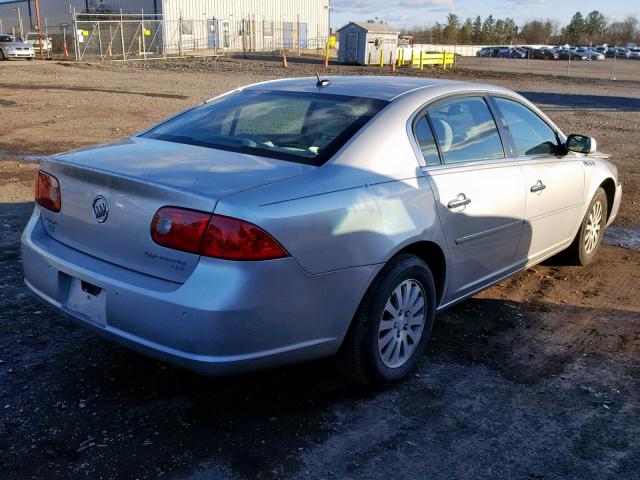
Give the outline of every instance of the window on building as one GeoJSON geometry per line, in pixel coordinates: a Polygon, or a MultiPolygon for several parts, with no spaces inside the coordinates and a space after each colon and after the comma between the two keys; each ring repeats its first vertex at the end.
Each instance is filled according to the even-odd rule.
{"type": "Polygon", "coordinates": [[[273,22],[269,21],[264,21],[263,24],[263,35],[267,37],[272,37],[273,35],[273,22]]]}
{"type": "Polygon", "coordinates": [[[193,22],[190,20],[182,20],[180,24],[180,27],[182,35],[192,35],[193,33],[193,22]]]}

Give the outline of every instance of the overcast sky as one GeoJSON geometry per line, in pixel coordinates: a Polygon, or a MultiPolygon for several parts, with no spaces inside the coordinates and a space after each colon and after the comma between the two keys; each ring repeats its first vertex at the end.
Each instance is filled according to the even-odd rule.
{"type": "Polygon", "coordinates": [[[485,17],[491,14],[495,17],[510,17],[521,23],[529,19],[542,18],[553,18],[558,20],[562,25],[566,24],[574,13],[579,10],[585,15],[592,10],[599,10],[610,20],[619,20],[628,15],[640,16],[640,0],[616,0],[607,2],[588,0],[575,1],[559,0],[487,0],[481,1],[471,0],[331,0],[332,9],[331,16],[331,24],[335,30],[350,21],[362,21],[376,16],[397,27],[408,27],[418,25],[432,24],[437,21],[444,23],[449,12],[455,13],[461,18],[481,16],[485,17]]]}

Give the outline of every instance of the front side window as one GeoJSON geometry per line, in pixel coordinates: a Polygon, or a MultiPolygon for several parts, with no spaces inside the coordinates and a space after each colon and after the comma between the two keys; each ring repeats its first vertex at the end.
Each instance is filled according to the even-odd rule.
{"type": "Polygon", "coordinates": [[[255,91],[248,90],[231,94],[199,106],[161,124],[142,134],[143,137],[265,156],[315,165],[321,165],[347,141],[370,119],[388,103],[384,101],[357,97],[301,92],[255,91]]]}
{"type": "Polygon", "coordinates": [[[442,155],[444,163],[456,163],[481,160],[487,160],[504,158],[504,152],[501,140],[493,117],[483,97],[468,97],[451,100],[437,105],[428,111],[442,155]]]}
{"type": "Polygon", "coordinates": [[[515,101],[500,97],[493,97],[505,121],[508,130],[512,138],[518,156],[543,155],[554,155],[558,150],[558,141],[555,131],[535,113],[523,105],[515,101]]]}

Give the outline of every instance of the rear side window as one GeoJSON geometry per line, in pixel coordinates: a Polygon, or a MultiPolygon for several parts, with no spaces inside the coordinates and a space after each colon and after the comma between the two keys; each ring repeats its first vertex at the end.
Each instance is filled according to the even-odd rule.
{"type": "Polygon", "coordinates": [[[422,115],[415,124],[414,131],[416,140],[420,148],[423,157],[427,165],[440,165],[440,160],[435,139],[431,128],[425,115],[422,115]]]}
{"type": "Polygon", "coordinates": [[[174,142],[264,156],[314,165],[321,165],[347,141],[388,102],[374,99],[318,93],[271,91],[252,91],[248,90],[228,95],[197,107],[167,121],[141,135],[145,137],[174,142]]]}
{"type": "Polygon", "coordinates": [[[499,97],[493,97],[505,121],[508,130],[512,138],[518,156],[543,155],[552,155],[556,153],[558,148],[558,142],[556,134],[552,128],[530,109],[519,103],[511,100],[499,97]]]}
{"type": "Polygon", "coordinates": [[[493,117],[483,97],[469,97],[451,100],[437,105],[428,111],[443,158],[444,163],[455,163],[479,160],[487,160],[505,158],[504,149],[493,117]]]}

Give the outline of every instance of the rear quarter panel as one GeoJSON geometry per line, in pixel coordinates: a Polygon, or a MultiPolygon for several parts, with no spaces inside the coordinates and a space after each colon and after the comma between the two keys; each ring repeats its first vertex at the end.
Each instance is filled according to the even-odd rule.
{"type": "Polygon", "coordinates": [[[444,245],[432,191],[422,171],[406,132],[406,121],[413,108],[392,103],[358,133],[326,164],[297,177],[222,198],[216,206],[215,213],[242,218],[263,227],[280,242],[305,271],[315,274],[364,265],[382,264],[405,246],[423,239],[444,245]]]}

